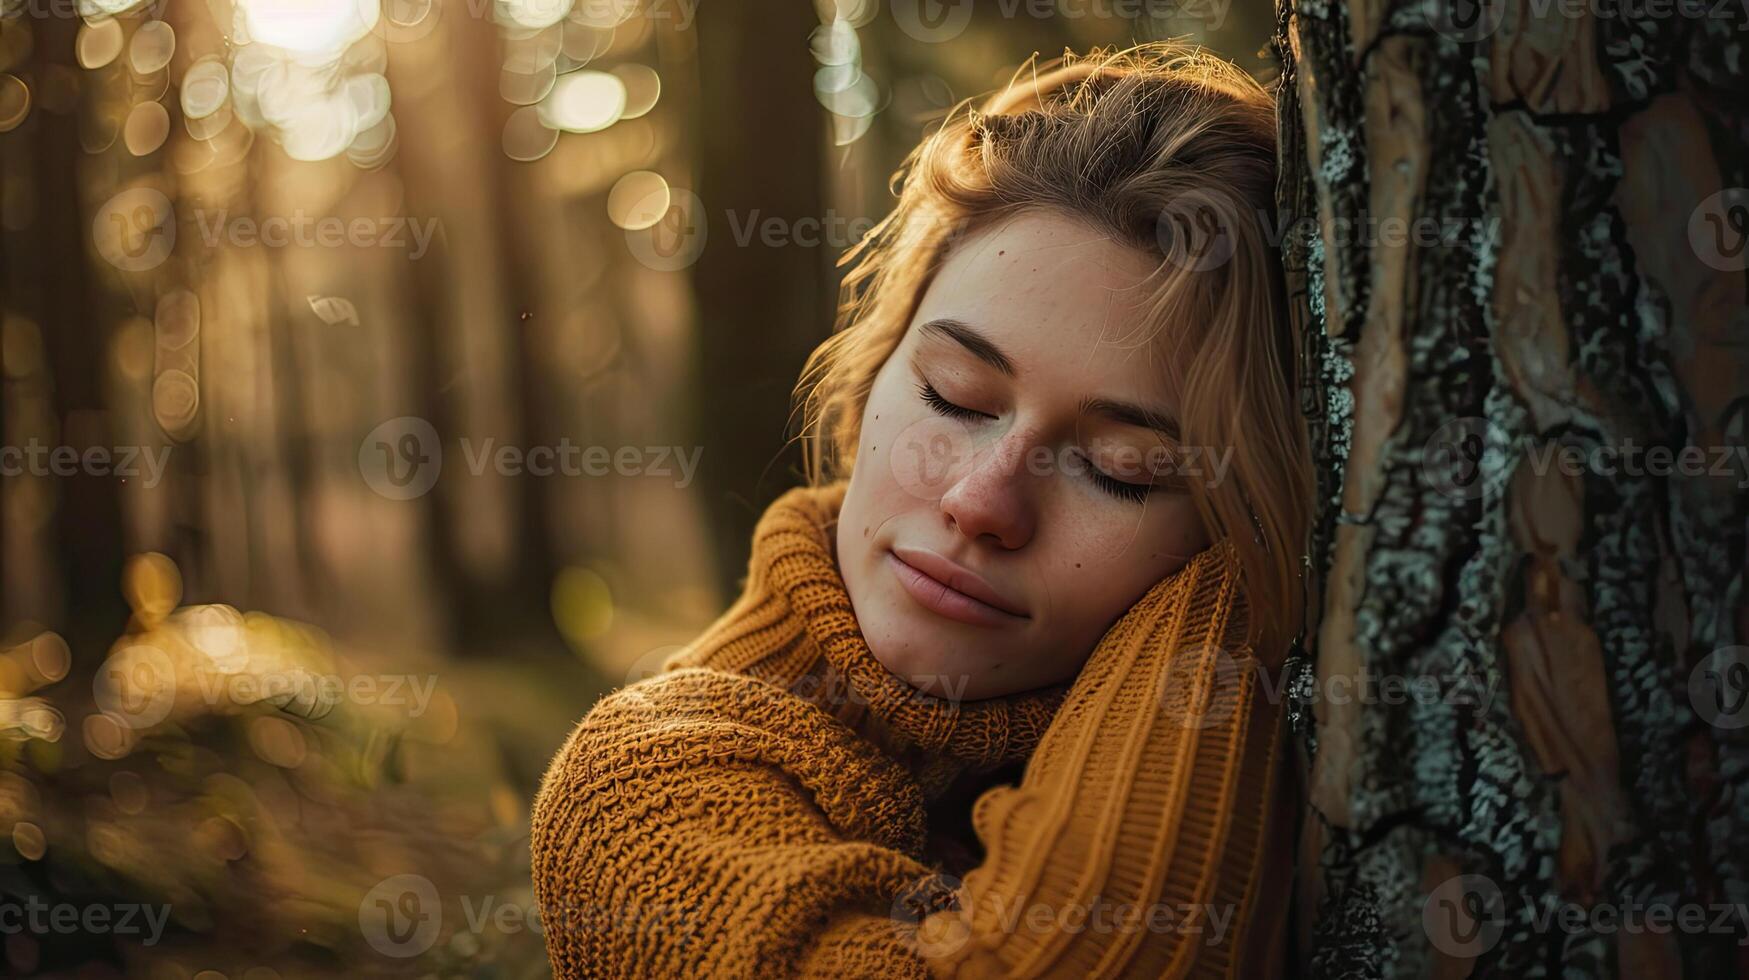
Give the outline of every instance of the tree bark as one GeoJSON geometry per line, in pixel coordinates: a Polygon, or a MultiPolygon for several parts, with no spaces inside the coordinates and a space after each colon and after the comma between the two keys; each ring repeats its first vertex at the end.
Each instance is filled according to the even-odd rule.
{"type": "Polygon", "coordinates": [[[1309,550],[1323,601],[1307,631],[1312,666],[1295,680],[1293,713],[1308,760],[1309,809],[1301,849],[1299,944],[1311,976],[1720,976],[1749,974],[1749,705],[1749,607],[1745,601],[1745,413],[1748,399],[1749,90],[1744,9],[1521,3],[1483,4],[1285,0],[1280,9],[1283,244],[1319,474],[1320,509],[1309,550]]]}

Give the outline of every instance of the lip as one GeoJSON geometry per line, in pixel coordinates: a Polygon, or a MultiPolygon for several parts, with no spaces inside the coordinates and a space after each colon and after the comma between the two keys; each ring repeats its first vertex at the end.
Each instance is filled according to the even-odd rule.
{"type": "Polygon", "coordinates": [[[981,576],[933,552],[922,549],[896,547],[887,551],[887,558],[897,578],[911,596],[922,605],[945,617],[975,625],[994,626],[1012,625],[1030,618],[1022,607],[1004,597],[981,576]]]}

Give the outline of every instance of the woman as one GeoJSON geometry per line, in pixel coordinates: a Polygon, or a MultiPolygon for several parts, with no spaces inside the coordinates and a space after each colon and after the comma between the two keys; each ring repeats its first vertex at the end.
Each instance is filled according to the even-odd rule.
{"type": "Polygon", "coordinates": [[[812,357],[801,381],[811,484],[781,496],[758,523],[744,592],[722,618],[650,678],[601,699],[555,758],[535,805],[531,852],[548,951],[558,976],[1256,976],[1280,971],[1292,830],[1275,675],[1302,612],[1298,562],[1312,494],[1278,262],[1264,234],[1274,186],[1274,107],[1268,93],[1236,67],[1175,45],[1151,45],[1028,69],[980,108],[957,111],[907,159],[896,209],[852,253],[839,329],[812,357]]]}

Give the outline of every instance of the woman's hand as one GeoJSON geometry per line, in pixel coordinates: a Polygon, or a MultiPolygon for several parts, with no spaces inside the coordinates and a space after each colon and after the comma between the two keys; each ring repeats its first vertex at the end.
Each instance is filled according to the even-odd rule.
{"type": "Polygon", "coordinates": [[[1270,829],[1281,706],[1266,696],[1265,676],[1245,644],[1246,618],[1232,568],[1217,545],[1157,585],[1100,641],[1028,765],[1020,785],[995,788],[977,800],[973,820],[988,855],[960,887],[961,909],[932,914],[919,933],[919,947],[941,976],[1177,976],[1192,972],[1235,976],[1252,909],[1270,829]]]}

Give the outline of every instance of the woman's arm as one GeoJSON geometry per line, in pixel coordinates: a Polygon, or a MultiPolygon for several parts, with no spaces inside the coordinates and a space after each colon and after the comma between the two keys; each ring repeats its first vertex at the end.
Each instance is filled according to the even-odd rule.
{"type": "Polygon", "coordinates": [[[761,681],[715,671],[681,669],[605,697],[577,729],[549,772],[535,807],[534,872],[550,954],[559,976],[740,976],[1233,975],[1260,866],[1279,709],[1261,696],[1250,656],[1235,642],[1235,592],[1226,572],[1206,554],[1150,591],[1100,643],[1018,785],[981,796],[973,815],[988,857],[960,886],[920,861],[925,831],[921,794],[904,770],[817,707],[761,681]]]}
{"type": "MultiPolygon", "coordinates": [[[[712,670],[683,668],[648,679],[604,698],[579,725],[555,760],[536,799],[531,847],[542,926],[556,975],[563,977],[691,977],[793,975],[831,924],[844,917],[882,921],[894,899],[932,874],[919,858],[926,832],[921,792],[904,770],[813,704],[755,678],[712,670]]],[[[866,929],[829,975],[928,977],[928,969],[902,946],[902,929],[866,929]],[[912,972],[897,968],[909,958],[912,972]]]]}
{"type": "Polygon", "coordinates": [[[921,936],[946,951],[935,971],[942,976],[1256,976],[1274,969],[1272,951],[1281,944],[1290,860],[1285,845],[1291,822],[1281,818],[1280,698],[1247,646],[1234,569],[1212,549],[1149,592],[1102,640],[1031,759],[1020,785],[991,789],[974,806],[974,824],[987,852],[985,861],[966,876],[959,911],[934,915],[921,936]],[[1282,880],[1260,882],[1265,871],[1278,872],[1282,880]]]}

